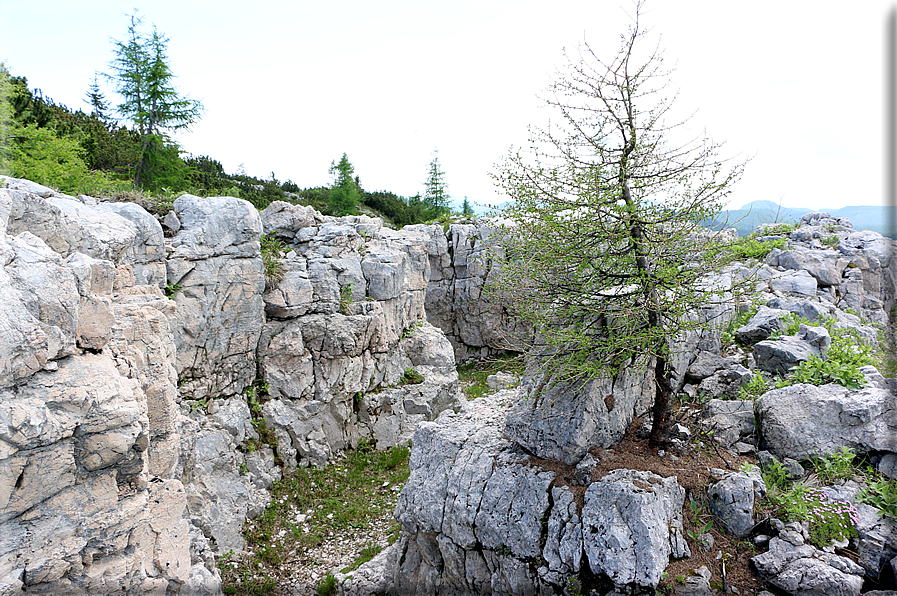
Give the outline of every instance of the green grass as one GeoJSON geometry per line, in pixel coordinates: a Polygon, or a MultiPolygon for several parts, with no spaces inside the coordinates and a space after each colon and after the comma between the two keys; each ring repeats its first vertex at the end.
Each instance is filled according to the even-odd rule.
{"type": "MultiPolygon", "coordinates": [[[[244,533],[252,555],[238,562],[236,568],[231,564],[222,565],[224,584],[228,594],[266,594],[259,586],[268,579],[277,577],[280,565],[290,557],[320,545],[332,537],[340,534],[353,535],[364,532],[372,520],[393,509],[397,495],[391,488],[407,481],[409,452],[408,447],[397,447],[377,452],[370,443],[363,441],[356,450],[349,452],[346,458],[325,468],[301,468],[279,481],[271,489],[272,501],[261,516],[247,523],[244,533]],[[306,515],[305,521],[297,522],[297,515],[306,515]]],[[[359,559],[368,560],[376,554],[369,545],[359,553],[359,559]]],[[[392,533],[392,540],[398,537],[398,526],[392,533]]]]}
{"type": "Polygon", "coordinates": [[[500,372],[504,372],[521,375],[524,369],[524,363],[521,355],[506,355],[487,360],[472,362],[458,366],[459,382],[466,399],[472,400],[485,395],[492,391],[488,386],[486,382],[487,377],[500,372]]]}
{"type": "Polygon", "coordinates": [[[280,259],[282,253],[286,253],[286,247],[282,242],[272,235],[265,235],[260,238],[261,252],[266,283],[266,289],[274,288],[284,278],[284,266],[280,259]]]}

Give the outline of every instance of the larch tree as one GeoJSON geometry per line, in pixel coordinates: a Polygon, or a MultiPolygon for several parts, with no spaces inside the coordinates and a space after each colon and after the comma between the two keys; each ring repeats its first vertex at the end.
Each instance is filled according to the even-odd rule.
{"type": "Polygon", "coordinates": [[[339,162],[333,161],[328,171],[333,178],[328,205],[331,215],[338,216],[352,215],[356,212],[356,208],[359,198],[358,186],[356,182],[354,168],[347,158],[347,154],[344,152],[339,162]]]}
{"type": "Polygon", "coordinates": [[[187,128],[199,119],[203,110],[202,103],[183,95],[174,86],[175,76],[171,70],[167,53],[169,39],[153,27],[152,33],[144,34],[139,29],[142,22],[135,13],[131,17],[127,38],[123,41],[113,40],[114,57],[109,66],[113,72],[108,77],[113,83],[122,100],[117,109],[123,116],[134,124],[142,139],[142,147],[134,178],[135,184],[140,185],[141,179],[153,165],[161,166],[160,159],[165,157],[165,145],[169,143],[168,132],[187,128]]]}
{"type": "Polygon", "coordinates": [[[548,89],[545,101],[558,117],[545,128],[530,127],[530,148],[526,153],[512,150],[493,175],[499,188],[512,200],[497,228],[506,256],[501,261],[492,284],[493,292],[535,327],[542,367],[559,383],[616,375],[629,366],[654,366],[655,390],[651,443],[665,445],[671,408],[673,340],[688,332],[707,328],[708,323],[693,315],[703,306],[723,300],[725,290],[707,280],[732,258],[723,236],[699,225],[719,212],[728,193],[743,171],[744,163],[729,164],[717,157],[720,146],[703,136],[686,143],[671,143],[682,127],[670,123],[672,100],[665,94],[671,72],[665,69],[659,48],[643,54],[644,36],[640,21],[643,5],[639,0],[629,30],[613,60],[603,61],[585,42],[570,54],[548,89]]]}

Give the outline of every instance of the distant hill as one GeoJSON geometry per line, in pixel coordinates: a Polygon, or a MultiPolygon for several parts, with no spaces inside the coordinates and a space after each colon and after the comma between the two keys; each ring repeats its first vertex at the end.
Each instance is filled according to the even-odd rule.
{"type": "MultiPolygon", "coordinates": [[[[734,227],[741,236],[752,233],[760,223],[795,223],[804,215],[817,209],[783,207],[771,201],[760,200],[752,202],[737,210],[724,210],[710,225],[715,228],[726,227],[734,227]]],[[[894,229],[889,229],[891,222],[888,211],[894,209],[881,206],[850,206],[837,209],[818,209],[818,211],[826,212],[835,217],[847,217],[856,230],[871,230],[896,238],[894,229]]]]}

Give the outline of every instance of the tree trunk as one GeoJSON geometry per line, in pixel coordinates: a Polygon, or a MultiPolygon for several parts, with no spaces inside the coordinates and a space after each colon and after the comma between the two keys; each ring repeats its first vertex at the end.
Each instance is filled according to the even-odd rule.
{"type": "Polygon", "coordinates": [[[664,447],[670,445],[669,434],[669,426],[671,415],[671,404],[672,386],[671,382],[672,372],[665,357],[657,355],[655,367],[655,383],[656,389],[653,410],[653,421],[649,444],[654,447],[664,447]]]}

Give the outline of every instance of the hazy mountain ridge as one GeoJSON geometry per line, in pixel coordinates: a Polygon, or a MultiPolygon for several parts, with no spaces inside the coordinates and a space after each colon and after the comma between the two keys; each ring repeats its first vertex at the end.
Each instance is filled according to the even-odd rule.
{"type": "Polygon", "coordinates": [[[787,223],[794,223],[807,213],[818,211],[829,213],[833,217],[847,217],[855,230],[872,230],[893,238],[897,238],[892,222],[894,207],[876,206],[850,206],[837,209],[817,209],[785,207],[771,201],[759,200],[749,203],[740,209],[722,211],[712,224],[713,227],[734,227],[741,236],[752,233],[759,224],[780,222],[787,223]]]}

